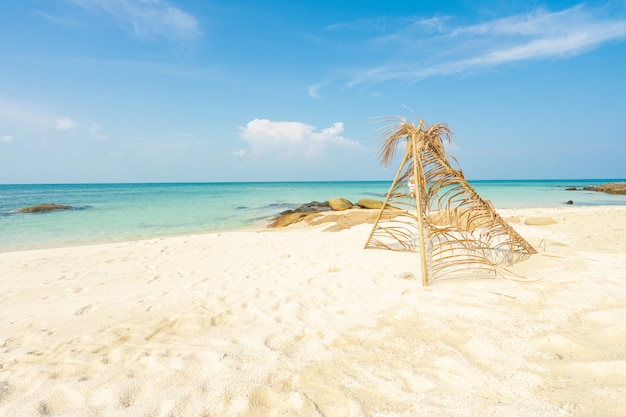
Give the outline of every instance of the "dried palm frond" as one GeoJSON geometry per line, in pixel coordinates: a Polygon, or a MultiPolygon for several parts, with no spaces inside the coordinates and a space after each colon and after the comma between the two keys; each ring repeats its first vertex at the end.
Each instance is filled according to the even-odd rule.
{"type": "Polygon", "coordinates": [[[383,165],[390,166],[399,145],[404,144],[405,153],[365,247],[397,250],[420,251],[423,284],[469,269],[485,270],[496,273],[502,263],[516,263],[537,251],[501,218],[489,201],[483,200],[465,179],[456,159],[452,158],[454,166],[446,155],[445,144],[450,143],[452,133],[444,122],[427,127],[421,119],[417,127],[406,119],[401,117],[381,119],[389,123],[381,130],[383,137],[379,159],[383,165]],[[400,216],[385,215],[390,210],[397,210],[399,207],[406,212],[400,216]],[[415,190],[414,196],[407,192],[410,179],[414,178],[415,190]]]}

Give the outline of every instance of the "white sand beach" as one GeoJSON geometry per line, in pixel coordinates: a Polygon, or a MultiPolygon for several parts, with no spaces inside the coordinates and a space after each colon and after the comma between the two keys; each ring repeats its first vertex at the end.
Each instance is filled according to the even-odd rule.
{"type": "Polygon", "coordinates": [[[185,236],[107,244],[0,253],[0,417],[43,416],[327,416],[626,416],[626,206],[498,210],[540,253],[510,268],[512,275],[486,279],[454,279],[422,287],[418,253],[362,249],[372,226],[365,223],[339,232],[324,231],[330,224],[185,236]]]}

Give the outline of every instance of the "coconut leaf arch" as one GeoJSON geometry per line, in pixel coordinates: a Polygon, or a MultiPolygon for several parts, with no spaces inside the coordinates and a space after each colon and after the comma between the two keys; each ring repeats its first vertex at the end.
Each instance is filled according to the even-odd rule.
{"type": "Polygon", "coordinates": [[[516,263],[535,253],[535,249],[500,216],[490,202],[482,199],[465,179],[457,160],[446,155],[446,144],[451,144],[452,133],[446,123],[440,123],[429,126],[420,119],[417,126],[404,117],[387,117],[380,120],[385,123],[381,131],[382,140],[379,158],[381,164],[388,167],[393,161],[398,149],[404,147],[404,155],[368,238],[365,247],[420,252],[422,283],[426,285],[436,280],[459,275],[471,270],[479,270],[497,274],[504,264],[516,263]],[[409,181],[414,178],[414,193],[410,192],[409,181]]]}

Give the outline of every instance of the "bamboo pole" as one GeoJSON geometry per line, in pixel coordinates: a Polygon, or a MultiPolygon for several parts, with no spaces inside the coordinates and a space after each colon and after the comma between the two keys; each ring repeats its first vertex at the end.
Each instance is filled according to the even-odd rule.
{"type": "Polygon", "coordinates": [[[423,123],[421,119],[417,129],[411,132],[411,146],[413,157],[413,174],[415,182],[416,213],[418,221],[420,245],[421,268],[422,276],[422,285],[425,286],[428,284],[426,249],[424,238],[424,225],[422,201],[422,193],[426,185],[422,183],[423,177],[423,168],[418,154],[418,150],[416,142],[416,135],[420,134],[423,123]],[[418,169],[418,163],[419,165],[419,172],[418,169]]]}
{"type": "Polygon", "coordinates": [[[373,225],[372,229],[368,238],[364,246],[365,250],[369,244],[382,215],[383,212],[387,205],[388,201],[401,173],[402,169],[404,166],[409,156],[410,152],[410,147],[407,147],[405,154],[400,164],[394,179],[381,208],[373,225]]]}

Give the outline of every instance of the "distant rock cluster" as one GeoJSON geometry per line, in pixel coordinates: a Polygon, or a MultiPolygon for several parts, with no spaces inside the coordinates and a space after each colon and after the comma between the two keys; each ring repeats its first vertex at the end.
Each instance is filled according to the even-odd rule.
{"type": "MultiPolygon", "coordinates": [[[[288,210],[281,213],[270,222],[268,228],[278,228],[285,227],[300,222],[304,220],[311,224],[320,221],[319,216],[321,212],[330,211],[343,211],[355,208],[366,209],[379,209],[384,205],[382,201],[371,199],[361,199],[355,204],[348,200],[343,198],[332,198],[325,202],[321,202],[313,201],[303,205],[294,210],[288,210]]],[[[368,213],[353,213],[355,214],[340,220],[342,227],[346,228],[356,224],[374,221],[374,216],[368,213]]]]}
{"type": "Polygon", "coordinates": [[[612,194],[626,194],[626,182],[613,182],[595,186],[589,186],[582,188],[585,190],[597,191],[612,194]]]}
{"type": "MultiPolygon", "coordinates": [[[[626,182],[613,182],[600,185],[590,186],[586,186],[582,188],[582,190],[589,191],[606,192],[604,193],[626,195],[626,182]]],[[[580,189],[574,187],[568,187],[564,190],[569,191],[576,191],[580,189]]],[[[568,200],[565,204],[573,205],[573,200],[568,200]]]]}
{"type": "Polygon", "coordinates": [[[64,205],[55,204],[47,203],[37,205],[24,207],[19,209],[15,210],[15,212],[20,213],[32,213],[45,212],[57,210],[66,210],[75,209],[75,207],[64,205]]]}

